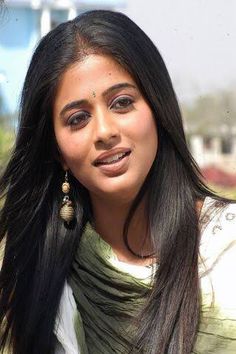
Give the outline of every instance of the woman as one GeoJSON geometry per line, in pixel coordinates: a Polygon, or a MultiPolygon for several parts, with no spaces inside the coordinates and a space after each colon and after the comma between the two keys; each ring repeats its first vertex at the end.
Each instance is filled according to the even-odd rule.
{"type": "MultiPolygon", "coordinates": [[[[210,311],[222,310],[210,305],[213,292],[203,290],[201,285],[211,275],[222,259],[231,260],[230,268],[236,264],[230,253],[235,250],[236,207],[212,193],[203,183],[198,169],[187,148],[183,130],[181,115],[168,72],[158,51],[142,30],[123,14],[106,11],[91,11],[59,26],[42,39],[33,56],[26,78],[22,94],[20,123],[14,151],[1,182],[1,190],[5,200],[1,213],[1,238],[6,237],[5,252],[1,274],[1,296],[0,303],[2,330],[1,349],[10,344],[15,354],[54,353],[184,353],[213,353],[213,346],[223,346],[223,353],[232,353],[235,348],[235,335],[227,331],[236,318],[228,316],[227,326],[222,329],[220,317],[215,313],[215,323],[210,322],[210,311]],[[222,236],[218,248],[206,238],[211,236],[212,228],[222,236]],[[199,254],[200,242],[207,251],[199,254]],[[216,328],[207,336],[208,325],[216,328]]],[[[236,308],[234,299],[232,310],[236,308]]]]}

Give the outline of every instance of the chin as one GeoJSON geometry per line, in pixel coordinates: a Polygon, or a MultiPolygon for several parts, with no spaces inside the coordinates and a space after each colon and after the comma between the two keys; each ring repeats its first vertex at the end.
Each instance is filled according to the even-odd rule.
{"type": "Polygon", "coordinates": [[[132,202],[136,196],[140,189],[142,184],[136,184],[128,183],[124,184],[118,183],[113,183],[111,184],[107,182],[103,189],[101,185],[100,187],[90,192],[91,196],[93,195],[105,201],[111,201],[121,203],[121,204],[128,203],[132,202]]]}

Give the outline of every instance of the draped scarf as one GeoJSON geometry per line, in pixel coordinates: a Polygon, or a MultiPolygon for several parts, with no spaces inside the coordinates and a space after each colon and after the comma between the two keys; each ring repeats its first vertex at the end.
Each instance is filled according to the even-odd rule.
{"type": "MultiPolygon", "coordinates": [[[[83,320],[77,324],[77,327],[82,325],[85,336],[86,343],[83,344],[83,354],[89,353],[96,354],[104,354],[117,353],[121,354],[128,353],[131,347],[137,326],[135,319],[144,305],[147,298],[146,296],[151,287],[151,281],[152,269],[149,270],[150,277],[141,279],[134,277],[127,272],[121,270],[110,261],[117,258],[110,245],[105,242],[96,232],[89,223],[87,224],[75,256],[69,281],[77,306],[79,317],[83,320]]],[[[77,328],[78,337],[80,332],[81,328],[77,328]]]]}
{"type": "MultiPolygon", "coordinates": [[[[131,271],[128,264],[126,268],[117,267],[118,262],[114,262],[117,258],[110,247],[95,231],[89,223],[85,229],[75,256],[69,281],[71,286],[78,309],[75,326],[78,342],[81,348],[81,354],[108,354],[113,353],[124,354],[129,353],[138,324],[133,320],[144,306],[147,299],[145,295],[151,287],[152,278],[142,279],[131,271]]],[[[231,354],[236,353],[236,322],[235,291],[235,282],[227,280],[227,276],[235,269],[236,261],[235,252],[236,242],[235,238],[236,210],[235,203],[222,210],[214,206],[214,199],[207,197],[202,208],[200,222],[202,235],[199,264],[202,296],[199,328],[193,353],[204,354],[231,354]],[[226,295],[221,296],[224,290],[226,295]],[[216,299],[213,304],[211,299],[216,299]]],[[[147,267],[135,266],[140,272],[147,267]]],[[[155,266],[148,274],[154,274],[155,266]]]]}

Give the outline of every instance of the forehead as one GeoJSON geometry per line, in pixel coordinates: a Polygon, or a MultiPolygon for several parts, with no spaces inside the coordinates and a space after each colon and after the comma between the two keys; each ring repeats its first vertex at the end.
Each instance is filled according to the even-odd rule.
{"type": "Polygon", "coordinates": [[[108,87],[108,86],[118,82],[129,82],[134,84],[134,81],[129,73],[119,64],[115,60],[108,56],[100,55],[89,55],[82,60],[84,61],[77,62],[67,69],[61,78],[57,92],[56,99],[60,99],[64,96],[76,94],[74,95],[83,95],[95,90],[102,91],[108,87]]]}

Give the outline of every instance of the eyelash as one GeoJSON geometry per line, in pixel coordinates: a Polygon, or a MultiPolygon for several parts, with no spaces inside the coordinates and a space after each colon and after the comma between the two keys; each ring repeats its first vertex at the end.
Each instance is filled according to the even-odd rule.
{"type": "MultiPolygon", "coordinates": [[[[118,111],[122,113],[126,113],[127,112],[132,108],[134,101],[132,98],[125,96],[121,96],[123,97],[118,97],[118,98],[114,100],[110,106],[110,109],[118,111]],[[117,107],[114,107],[118,104],[121,104],[121,106],[117,107]],[[125,103],[122,107],[122,103],[124,104],[125,103]]],[[[88,120],[91,116],[90,113],[89,113],[85,111],[81,111],[74,114],[69,117],[67,124],[73,128],[77,127],[78,125],[83,126],[83,122],[85,126],[88,120]],[[77,119],[79,121],[75,122],[73,122],[77,119]]]]}
{"type": "Polygon", "coordinates": [[[90,117],[90,115],[89,113],[85,111],[80,111],[82,112],[78,112],[69,117],[68,122],[67,124],[72,127],[75,126],[83,124],[83,123],[86,124],[86,123],[90,117]],[[74,122],[77,118],[78,120],[75,124],[74,122]]]}
{"type": "Polygon", "coordinates": [[[127,111],[127,109],[131,108],[133,105],[134,101],[131,97],[125,96],[121,97],[119,97],[115,100],[113,102],[111,106],[111,109],[113,109],[116,104],[119,103],[124,102],[122,103],[126,102],[125,106],[121,106],[116,109],[120,110],[127,111]]]}

